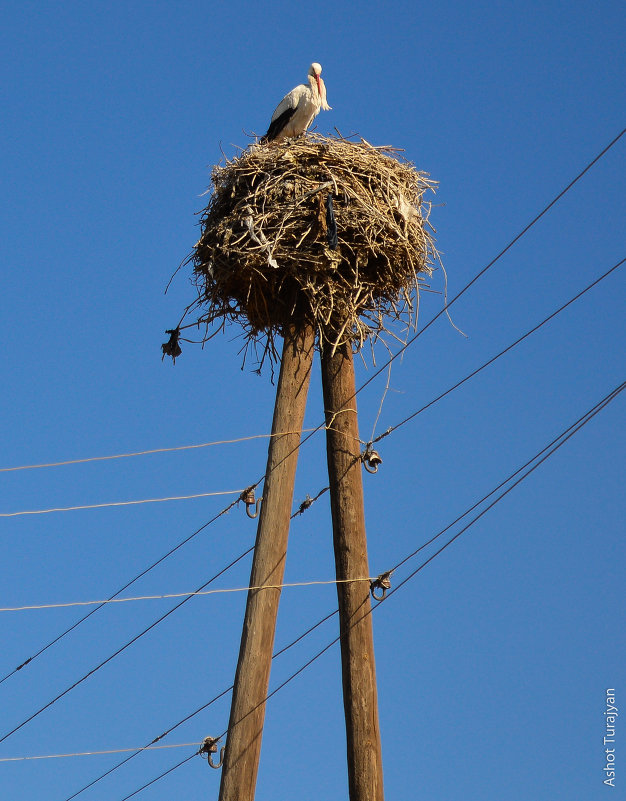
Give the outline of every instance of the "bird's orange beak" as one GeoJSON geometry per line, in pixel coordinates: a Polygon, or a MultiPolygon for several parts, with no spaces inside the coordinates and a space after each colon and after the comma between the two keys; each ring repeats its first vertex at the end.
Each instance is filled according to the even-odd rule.
{"type": "Polygon", "coordinates": [[[320,77],[319,75],[315,75],[316,83],[317,81],[318,91],[321,98],[321,88],[320,77]]]}

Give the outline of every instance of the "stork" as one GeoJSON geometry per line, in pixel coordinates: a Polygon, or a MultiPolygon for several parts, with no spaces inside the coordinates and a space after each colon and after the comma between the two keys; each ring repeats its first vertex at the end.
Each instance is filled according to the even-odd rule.
{"type": "Polygon", "coordinates": [[[289,137],[294,137],[304,133],[308,128],[321,109],[327,110],[331,109],[326,100],[326,90],[324,82],[321,78],[322,66],[318,63],[312,63],[309,69],[307,77],[308,83],[298,85],[285,96],[274,111],[268,131],[261,141],[263,143],[271,141],[280,142],[289,137]]]}

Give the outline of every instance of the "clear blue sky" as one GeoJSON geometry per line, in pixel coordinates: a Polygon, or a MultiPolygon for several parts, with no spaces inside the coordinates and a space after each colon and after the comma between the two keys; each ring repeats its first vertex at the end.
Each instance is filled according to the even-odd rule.
{"type": "MultiPolygon", "coordinates": [[[[318,131],[362,134],[369,142],[404,148],[409,159],[441,183],[432,216],[453,296],[624,127],[625,22],[622,2],[342,3],[74,2],[5,4],[0,32],[2,216],[2,467],[119,453],[261,434],[270,431],[274,390],[268,378],[242,369],[236,328],[201,348],[187,345],[177,365],[161,361],[160,344],[193,294],[186,272],[180,272],[166,297],[164,285],[198,238],[197,222],[212,165],[249,142],[245,132],[263,133],[281,96],[304,78],[311,60],[322,62],[332,111],[318,117],[318,131]]],[[[603,786],[605,689],[616,687],[618,707],[626,707],[624,631],[624,398],[620,396],[542,467],[374,613],[386,798],[438,801],[600,799],[622,792],[603,786]]],[[[381,443],[384,462],[377,476],[364,475],[371,572],[386,570],[459,515],[626,378],[623,354],[626,287],[623,267],[509,355],[381,443]]],[[[492,356],[625,256],[626,136],[528,234],[455,304],[452,315],[464,338],[443,317],[396,362],[376,433],[401,420],[492,356]]],[[[227,687],[234,676],[245,597],[242,593],[196,598],[0,745],[0,758],[142,746],[227,687]]],[[[0,519],[2,607],[105,598],[217,513],[235,496],[0,519]]],[[[239,489],[257,480],[265,468],[266,439],[234,445],[47,469],[0,473],[0,513],[239,489]]],[[[257,799],[348,797],[338,647],[334,647],[268,703],[257,799]]],[[[108,606],[0,686],[2,737],[174,605],[173,601],[149,601],[108,606]]],[[[256,525],[235,508],[126,592],[129,596],[192,591],[253,543],[256,525]]],[[[120,757],[96,756],[0,764],[5,798],[63,800],[113,765],[120,757]]],[[[0,674],[5,675],[79,618],[81,608],[1,613],[0,674]]],[[[292,526],[286,581],[334,577],[327,495],[292,526]]],[[[119,800],[195,750],[189,747],[142,754],[79,797],[119,800]]],[[[276,643],[282,646],[335,607],[333,585],[283,591],[276,643]]],[[[139,795],[147,800],[217,798],[219,775],[197,757],[139,795]]],[[[228,727],[228,695],[172,733],[163,743],[193,743],[228,727]]],[[[326,485],[323,434],[302,448],[295,502],[326,485]]],[[[337,635],[334,619],[275,661],[271,688],[337,635]]],[[[383,374],[358,396],[362,437],[369,438],[386,382],[383,374]]],[[[315,427],[322,419],[321,388],[316,368],[305,423],[315,427]]],[[[215,583],[222,588],[247,585],[249,556],[215,583]]],[[[442,294],[422,295],[421,325],[441,309],[442,294]]],[[[619,718],[618,787],[626,785],[625,751],[619,718]]],[[[393,578],[398,581],[420,563],[415,559],[393,578]]],[[[357,362],[359,385],[372,371],[357,362]]],[[[437,272],[431,286],[440,293],[444,278],[437,272]]]]}

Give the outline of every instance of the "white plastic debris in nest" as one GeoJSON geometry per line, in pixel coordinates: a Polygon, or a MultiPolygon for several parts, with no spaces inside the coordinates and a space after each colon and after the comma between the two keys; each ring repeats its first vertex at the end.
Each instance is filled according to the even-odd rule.
{"type": "Polygon", "coordinates": [[[276,269],[280,268],[277,262],[274,258],[273,259],[271,246],[264,234],[262,230],[255,231],[253,217],[250,215],[245,218],[244,221],[251,238],[258,244],[267,250],[268,265],[276,269]]]}
{"type": "Polygon", "coordinates": [[[420,216],[418,209],[413,205],[407,201],[405,197],[401,194],[395,196],[394,201],[395,201],[395,205],[405,222],[410,223],[415,218],[420,216]]]}

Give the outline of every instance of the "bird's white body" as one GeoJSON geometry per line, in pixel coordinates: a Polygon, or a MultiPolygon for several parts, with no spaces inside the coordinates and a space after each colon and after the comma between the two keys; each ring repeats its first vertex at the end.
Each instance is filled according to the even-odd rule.
{"type": "Polygon", "coordinates": [[[319,64],[313,63],[309,70],[307,83],[296,86],[284,97],[275,110],[272,116],[270,126],[264,140],[280,142],[287,138],[298,136],[306,131],[321,109],[330,110],[326,97],[326,87],[320,76],[322,69],[319,64]]]}

